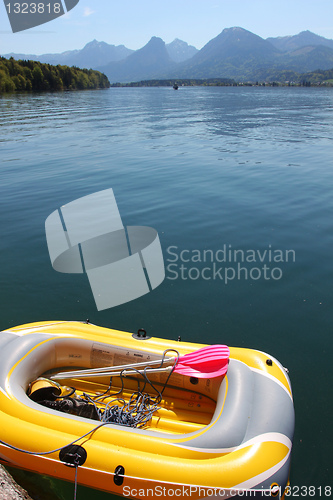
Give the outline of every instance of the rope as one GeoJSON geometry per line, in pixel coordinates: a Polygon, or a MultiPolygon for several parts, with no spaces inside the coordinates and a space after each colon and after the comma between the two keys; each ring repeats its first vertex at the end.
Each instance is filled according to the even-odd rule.
{"type": "Polygon", "coordinates": [[[76,462],[75,467],[75,473],[74,490],[74,500],[76,500],[77,496],[77,477],[78,469],[78,465],[76,462]]]}
{"type": "MultiPolygon", "coordinates": [[[[167,352],[176,352],[177,358],[165,382],[161,391],[156,388],[149,379],[146,373],[147,367],[143,373],[137,372],[144,377],[144,385],[141,391],[139,380],[138,383],[138,391],[133,393],[127,405],[123,398],[117,398],[106,405],[104,413],[97,407],[96,403],[102,403],[103,399],[110,397],[109,391],[111,390],[112,382],[112,376],[110,382],[108,389],[103,393],[95,397],[92,397],[84,393],[81,399],[85,399],[94,404],[99,414],[101,423],[96,426],[91,430],[74,440],[70,443],[55,449],[48,451],[32,451],[19,448],[0,439],[0,444],[16,451],[31,455],[36,455],[41,456],[59,452],[64,448],[73,445],[82,439],[92,434],[98,429],[111,423],[119,423],[123,425],[127,425],[134,427],[135,422],[142,427],[149,420],[148,416],[154,412],[162,399],[162,395],[166,387],[170,377],[177,363],[179,356],[179,352],[173,349],[167,349],[163,354],[161,365],[163,364],[164,358],[167,352]],[[114,410],[105,412],[109,405],[116,400],[123,401],[123,406],[118,409],[119,417],[112,421],[112,416],[118,412],[114,410]],[[145,388],[147,383],[159,394],[155,401],[147,394],[141,394],[145,388]],[[141,411],[144,417],[137,416],[141,411]]],[[[111,396],[120,395],[124,388],[123,376],[125,376],[126,369],[122,371],[125,373],[120,375],[122,385],[119,391],[111,396]]]]}
{"type": "Polygon", "coordinates": [[[94,405],[100,421],[107,423],[115,423],[121,425],[132,427],[142,428],[151,420],[154,413],[162,407],[158,406],[162,400],[164,391],[167,385],[171,375],[179,359],[179,352],[173,349],[167,349],[163,354],[161,365],[162,366],[167,352],[172,352],[176,353],[176,360],[165,382],[161,391],[156,388],[148,377],[149,368],[147,366],[142,372],[134,368],[129,369],[131,373],[136,372],[143,378],[144,384],[140,389],[140,378],[137,379],[138,383],[138,390],[132,394],[127,404],[123,398],[117,397],[106,404],[104,410],[98,407],[96,403],[103,404],[103,401],[111,396],[117,396],[121,394],[124,388],[124,381],[123,379],[126,375],[126,369],[122,370],[120,374],[121,384],[121,388],[115,394],[110,394],[112,383],[112,375],[108,389],[102,394],[94,397],[84,392],[80,399],[94,405]],[[153,388],[157,394],[155,398],[144,392],[147,383],[153,388]]]}
{"type": "MultiPolygon", "coordinates": [[[[144,384],[142,390],[140,387],[140,380],[138,380],[138,390],[131,395],[127,404],[123,398],[118,397],[108,402],[105,406],[104,411],[99,408],[96,404],[103,404],[103,400],[113,396],[117,396],[121,394],[124,388],[124,381],[123,379],[126,375],[126,368],[120,373],[121,382],[121,388],[114,394],[110,394],[112,383],[112,375],[110,379],[109,387],[105,392],[94,397],[85,393],[79,398],[94,405],[101,423],[96,426],[91,430],[64,446],[48,451],[37,451],[26,450],[0,440],[0,444],[16,451],[30,455],[44,456],[58,452],[74,444],[92,434],[101,427],[114,423],[127,426],[141,428],[151,420],[153,413],[161,408],[157,405],[161,402],[163,393],[178,361],[179,357],[178,351],[171,349],[164,351],[161,363],[162,367],[166,353],[171,351],[176,353],[176,360],[160,392],[149,379],[147,375],[148,366],[144,369],[143,373],[138,370],[134,369],[144,380],[144,384]],[[147,383],[158,393],[155,399],[148,394],[142,392],[145,390],[147,383]],[[117,402],[121,402],[122,406],[115,404],[117,402]]],[[[74,462],[75,468],[74,491],[74,500],[77,498],[78,470],[79,465],[77,456],[74,462]]],[[[74,387],[71,392],[67,397],[71,396],[75,391],[74,387]]]]}
{"type": "Polygon", "coordinates": [[[102,422],[91,430],[76,439],[70,443],[55,449],[48,451],[39,452],[22,449],[13,445],[9,444],[2,440],[0,440],[0,444],[1,444],[14,450],[20,452],[31,455],[36,455],[41,456],[50,454],[58,452],[65,448],[74,444],[80,440],[84,438],[93,433],[100,428],[108,424],[108,422],[102,422]]]}

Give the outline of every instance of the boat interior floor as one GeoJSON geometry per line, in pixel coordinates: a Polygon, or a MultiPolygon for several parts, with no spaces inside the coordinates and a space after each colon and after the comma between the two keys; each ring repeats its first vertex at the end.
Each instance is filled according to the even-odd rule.
{"type": "Polygon", "coordinates": [[[38,397],[38,391],[30,394],[30,398],[42,405],[60,411],[98,420],[118,423],[125,425],[175,434],[184,434],[200,430],[211,422],[216,406],[216,400],[195,390],[195,384],[192,390],[171,385],[165,385],[159,382],[150,383],[139,377],[128,377],[111,380],[104,377],[104,380],[85,380],[81,378],[66,380],[66,386],[60,386],[61,390],[60,394],[54,394],[54,390],[48,393],[55,397],[46,396],[45,393],[38,397]]]}

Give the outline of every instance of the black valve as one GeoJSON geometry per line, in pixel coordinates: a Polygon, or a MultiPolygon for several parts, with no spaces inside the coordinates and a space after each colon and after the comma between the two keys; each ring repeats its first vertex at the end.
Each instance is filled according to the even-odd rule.
{"type": "Polygon", "coordinates": [[[67,465],[67,466],[74,467],[83,465],[86,460],[87,456],[87,452],[82,446],[78,445],[68,445],[60,450],[59,459],[67,465]]]}

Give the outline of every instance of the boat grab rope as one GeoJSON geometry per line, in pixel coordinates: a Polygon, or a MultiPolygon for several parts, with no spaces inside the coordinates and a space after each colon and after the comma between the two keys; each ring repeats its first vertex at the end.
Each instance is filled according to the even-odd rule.
{"type": "MultiPolygon", "coordinates": [[[[30,455],[35,455],[40,456],[52,454],[61,451],[69,446],[73,445],[79,441],[79,440],[83,439],[88,436],[93,434],[98,429],[108,424],[108,422],[103,422],[96,426],[92,429],[83,435],[79,437],[70,443],[66,445],[49,451],[38,452],[29,450],[22,449],[13,445],[9,444],[2,440],[0,440],[0,444],[5,446],[16,451],[30,455]]],[[[74,460],[75,471],[74,486],[74,500],[76,500],[77,494],[77,472],[79,464],[78,464],[77,460],[74,460]]]]}
{"type": "Polygon", "coordinates": [[[39,456],[48,455],[58,452],[68,447],[73,445],[82,439],[92,434],[100,428],[108,424],[108,422],[102,422],[89,431],[83,435],[74,440],[70,443],[55,449],[47,451],[40,451],[42,452],[37,451],[27,450],[17,447],[2,440],[0,440],[0,444],[1,444],[15,451],[16,451],[30,455],[35,455],[39,456]]]}

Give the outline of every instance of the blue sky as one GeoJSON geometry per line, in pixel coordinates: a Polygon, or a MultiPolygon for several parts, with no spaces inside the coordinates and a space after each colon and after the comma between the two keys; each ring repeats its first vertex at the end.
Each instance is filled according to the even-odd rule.
{"type": "Polygon", "coordinates": [[[0,0],[0,54],[5,54],[10,52],[32,54],[53,53],[82,48],[85,44],[94,39],[116,45],[124,44],[127,48],[138,49],[145,45],[152,36],[160,36],[167,44],[177,37],[200,49],[211,39],[218,35],[224,28],[240,26],[262,37],[293,35],[307,29],[324,37],[333,39],[333,0],[116,0],[80,0],[78,5],[64,16],[41,26],[19,33],[12,33],[3,2],[0,0]]]}

